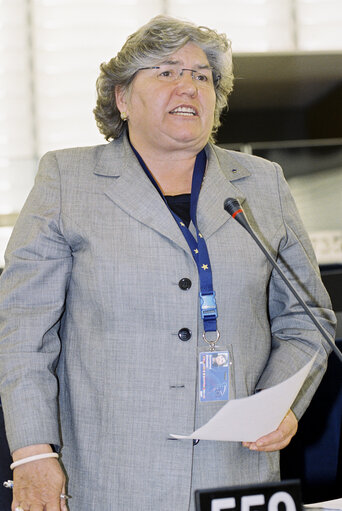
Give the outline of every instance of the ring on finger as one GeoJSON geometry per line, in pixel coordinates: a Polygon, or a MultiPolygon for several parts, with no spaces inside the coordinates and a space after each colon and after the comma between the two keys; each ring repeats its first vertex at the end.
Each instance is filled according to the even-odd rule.
{"type": "Polygon", "coordinates": [[[21,506],[17,506],[15,509],[15,511],[24,511],[24,510],[21,506]]]}
{"type": "Polygon", "coordinates": [[[60,494],[60,498],[66,500],[68,500],[70,497],[66,494],[62,494],[64,493],[60,494]]]}

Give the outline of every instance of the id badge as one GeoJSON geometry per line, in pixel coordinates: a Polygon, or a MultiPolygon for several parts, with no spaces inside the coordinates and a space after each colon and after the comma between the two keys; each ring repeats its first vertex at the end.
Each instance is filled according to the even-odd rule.
{"type": "Polygon", "coordinates": [[[202,352],[199,353],[199,398],[200,402],[227,401],[229,397],[229,353],[226,349],[221,350],[217,349],[216,351],[202,352]]]}

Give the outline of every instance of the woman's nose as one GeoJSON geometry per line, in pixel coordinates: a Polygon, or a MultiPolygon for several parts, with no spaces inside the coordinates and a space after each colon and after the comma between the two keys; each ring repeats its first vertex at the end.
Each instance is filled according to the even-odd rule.
{"type": "Polygon", "coordinates": [[[197,89],[195,80],[193,78],[191,71],[187,70],[183,70],[179,77],[177,81],[177,90],[181,93],[186,93],[192,95],[197,94],[197,89]]]}

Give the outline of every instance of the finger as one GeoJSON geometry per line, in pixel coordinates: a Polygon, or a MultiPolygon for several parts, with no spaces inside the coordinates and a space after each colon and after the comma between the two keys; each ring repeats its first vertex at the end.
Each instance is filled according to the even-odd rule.
{"type": "Polygon", "coordinates": [[[68,496],[65,488],[65,484],[63,484],[63,486],[60,499],[61,499],[61,511],[68,511],[68,507],[67,504],[68,500],[68,496]],[[66,495],[67,496],[63,498],[62,495],[66,495]]]}
{"type": "Polygon", "coordinates": [[[57,499],[59,500],[54,500],[54,502],[47,503],[45,506],[45,511],[59,511],[64,508],[61,507],[61,499],[57,499]]]}
{"type": "Polygon", "coordinates": [[[30,507],[29,506],[26,502],[19,502],[21,503],[17,505],[14,509],[14,511],[29,511],[30,507]]]}
{"type": "Polygon", "coordinates": [[[65,499],[61,499],[61,511],[68,511],[67,502],[65,499]]]}
{"type": "Polygon", "coordinates": [[[252,450],[264,451],[268,452],[281,449],[287,446],[292,438],[296,431],[291,429],[290,431],[286,428],[279,428],[279,429],[259,439],[255,442],[251,443],[249,447],[252,450]]]}
{"type": "Polygon", "coordinates": [[[273,443],[261,444],[256,443],[255,449],[253,445],[251,448],[252,450],[258,450],[256,451],[266,452],[270,452],[277,451],[281,449],[282,449],[288,445],[291,439],[291,437],[287,437],[287,438],[273,443]]]}
{"type": "MultiPolygon", "coordinates": [[[[67,502],[68,498],[61,498],[61,511],[68,511],[67,502]]],[[[61,495],[67,495],[65,485],[63,485],[62,491],[61,495]]]]}
{"type": "Polygon", "coordinates": [[[282,440],[282,433],[277,430],[276,430],[260,438],[253,442],[243,442],[243,446],[252,450],[256,450],[260,447],[277,443],[282,440]]]}
{"type": "Polygon", "coordinates": [[[265,451],[269,451],[278,450],[285,447],[290,441],[294,433],[288,433],[281,430],[277,430],[267,435],[260,438],[255,442],[249,443],[248,448],[251,450],[265,451]]]}
{"type": "Polygon", "coordinates": [[[287,432],[280,428],[277,429],[269,434],[257,439],[255,443],[256,443],[257,447],[261,447],[273,445],[283,442],[287,436],[287,432]]]}
{"type": "Polygon", "coordinates": [[[11,511],[15,511],[17,507],[18,508],[19,507],[20,509],[20,505],[18,500],[15,500],[13,499],[11,507],[11,511]]]}
{"type": "Polygon", "coordinates": [[[43,511],[43,509],[44,509],[42,504],[32,504],[29,509],[31,510],[29,511],[43,511]]]}
{"type": "Polygon", "coordinates": [[[297,418],[290,409],[276,430],[260,438],[255,442],[250,443],[248,447],[252,450],[265,451],[272,451],[279,450],[287,446],[296,432],[298,428],[298,423],[297,418]]]}
{"type": "Polygon", "coordinates": [[[13,492],[12,502],[11,507],[11,511],[15,511],[16,506],[17,507],[20,507],[20,497],[17,493],[13,492]]]}

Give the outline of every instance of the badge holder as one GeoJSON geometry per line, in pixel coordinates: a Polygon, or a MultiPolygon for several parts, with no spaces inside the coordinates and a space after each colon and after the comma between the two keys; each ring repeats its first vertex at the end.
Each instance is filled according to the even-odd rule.
{"type": "Polygon", "coordinates": [[[204,403],[221,401],[228,401],[230,392],[230,386],[232,362],[232,358],[230,350],[226,347],[217,345],[220,335],[218,331],[215,331],[216,339],[212,340],[207,339],[206,332],[203,333],[203,339],[209,346],[209,350],[206,351],[204,346],[198,347],[198,361],[199,389],[199,399],[200,403],[204,403]]]}

